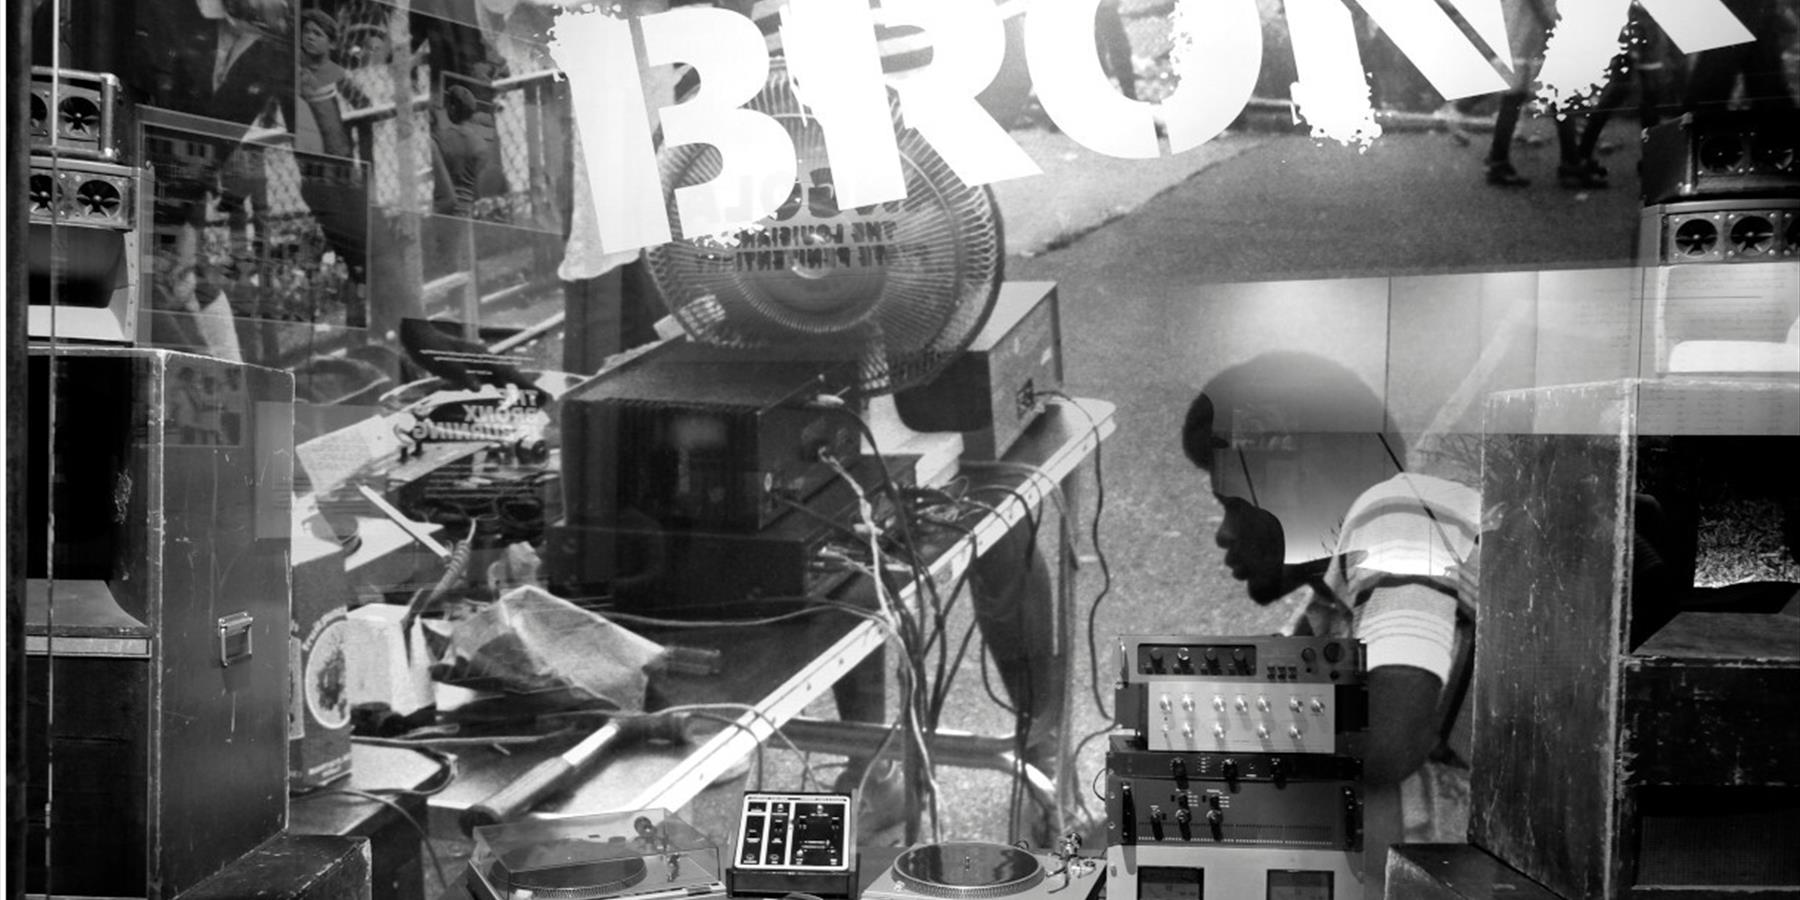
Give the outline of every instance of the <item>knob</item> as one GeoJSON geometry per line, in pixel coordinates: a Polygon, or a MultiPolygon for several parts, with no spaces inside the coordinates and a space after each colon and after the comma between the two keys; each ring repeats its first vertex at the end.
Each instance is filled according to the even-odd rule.
{"type": "Polygon", "coordinates": [[[1184,791],[1175,795],[1174,799],[1178,808],[1183,809],[1188,809],[1191,805],[1191,795],[1184,791]]]}
{"type": "Polygon", "coordinates": [[[1216,828],[1222,824],[1224,818],[1224,814],[1222,810],[1217,808],[1213,808],[1206,813],[1206,820],[1208,824],[1216,828]]]}
{"type": "Polygon", "coordinates": [[[1185,783],[1188,777],[1185,761],[1184,757],[1176,756],[1171,759],[1170,764],[1171,777],[1179,786],[1185,783]]]}
{"type": "Polygon", "coordinates": [[[1301,739],[1303,733],[1301,729],[1298,725],[1293,725],[1289,727],[1288,732],[1290,738],[1297,741],[1301,739]]]}
{"type": "Polygon", "coordinates": [[[1160,805],[1153,804],[1150,809],[1150,819],[1154,822],[1161,822],[1167,820],[1167,815],[1160,805]]]}
{"type": "Polygon", "coordinates": [[[1193,697],[1190,695],[1183,695],[1182,702],[1182,708],[1187,711],[1192,711],[1195,707],[1195,703],[1193,697]]]}
{"type": "Polygon", "coordinates": [[[1270,759],[1269,764],[1269,769],[1272,780],[1278,784],[1285,781],[1287,773],[1287,763],[1282,757],[1276,756],[1270,759]]]}
{"type": "Polygon", "coordinates": [[[1297,697],[1291,697],[1288,704],[1290,710],[1296,712],[1301,711],[1302,707],[1301,700],[1297,697]]]}
{"type": "Polygon", "coordinates": [[[1218,695],[1215,695],[1212,700],[1213,708],[1217,711],[1222,712],[1226,709],[1226,704],[1224,698],[1218,695]]]}
{"type": "Polygon", "coordinates": [[[1188,649],[1184,647],[1176,650],[1176,671],[1180,673],[1190,673],[1193,671],[1191,657],[1188,649]]]}
{"type": "Polygon", "coordinates": [[[1270,737],[1270,732],[1266,724],[1259,724],[1256,729],[1256,732],[1259,738],[1266,740],[1270,737]]]}
{"type": "Polygon", "coordinates": [[[1257,706],[1260,711],[1266,712],[1270,710],[1271,706],[1266,696],[1259,696],[1257,702],[1257,706]]]}
{"type": "Polygon", "coordinates": [[[1158,701],[1160,709],[1166,712],[1170,711],[1172,708],[1172,704],[1168,695],[1164,694],[1159,696],[1159,701],[1158,701]]]}
{"type": "Polygon", "coordinates": [[[1219,670],[1219,664],[1217,652],[1214,648],[1209,647],[1204,649],[1203,653],[1204,661],[1204,670],[1210,674],[1216,674],[1219,670]]]}
{"type": "Polygon", "coordinates": [[[1301,655],[1302,660],[1309,666],[1314,663],[1317,657],[1316,651],[1310,647],[1302,648],[1301,655]]]}
{"type": "Polygon", "coordinates": [[[1188,825],[1192,820],[1192,811],[1185,807],[1177,810],[1175,814],[1175,821],[1180,825],[1188,825]]]}
{"type": "Polygon", "coordinates": [[[1215,738],[1222,741],[1226,736],[1226,728],[1223,722],[1217,722],[1213,727],[1213,731],[1215,738]]]}
{"type": "Polygon", "coordinates": [[[1318,697],[1313,697],[1310,704],[1312,711],[1317,714],[1323,714],[1325,705],[1322,699],[1318,697]]]}
{"type": "Polygon", "coordinates": [[[1227,783],[1235,783],[1239,776],[1239,767],[1237,762],[1233,759],[1229,759],[1222,760],[1221,767],[1221,775],[1227,783]]]}
{"type": "Polygon", "coordinates": [[[1323,654],[1326,662],[1335,664],[1342,658],[1342,648],[1337,642],[1328,642],[1323,649],[1323,654]]]}
{"type": "Polygon", "coordinates": [[[1148,652],[1150,671],[1153,673],[1162,673],[1164,668],[1162,651],[1157,648],[1151,648],[1148,652]]]}
{"type": "Polygon", "coordinates": [[[1248,711],[1248,704],[1246,698],[1241,695],[1235,696],[1234,705],[1239,712],[1248,711]]]}
{"type": "Polygon", "coordinates": [[[1192,738],[1194,734],[1194,729],[1192,723],[1184,723],[1182,727],[1182,735],[1187,738],[1192,738]]]}

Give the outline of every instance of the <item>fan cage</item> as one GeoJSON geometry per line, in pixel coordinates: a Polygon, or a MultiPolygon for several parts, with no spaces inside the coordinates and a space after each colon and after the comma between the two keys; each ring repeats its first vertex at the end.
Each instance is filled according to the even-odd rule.
{"type": "MultiPolygon", "coordinates": [[[[764,90],[746,106],[780,121],[795,143],[799,176],[787,205],[755,225],[728,235],[688,235],[644,253],[653,286],[670,313],[693,340],[717,346],[778,351],[796,358],[856,362],[859,373],[850,392],[862,396],[887,393],[930,380],[964,349],[982,327],[998,295],[1004,252],[1000,217],[990,189],[965,185],[917,131],[904,126],[896,96],[888,95],[907,191],[905,199],[855,210],[836,210],[815,172],[827,167],[821,127],[798,100],[786,69],[776,61],[764,90]]],[[[708,181],[720,174],[720,155],[711,145],[693,144],[664,149],[658,158],[671,220],[676,219],[674,189],[708,181]]]]}

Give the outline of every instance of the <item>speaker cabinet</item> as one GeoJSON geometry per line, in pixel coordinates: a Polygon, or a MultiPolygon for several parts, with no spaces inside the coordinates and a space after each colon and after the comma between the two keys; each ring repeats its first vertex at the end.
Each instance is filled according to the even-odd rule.
{"type": "Polygon", "coordinates": [[[149,232],[150,195],[148,171],[122,165],[33,155],[28,183],[29,217],[27,248],[29,284],[28,332],[31,338],[132,343],[136,336],[139,306],[141,241],[149,232]]]}
{"type": "Polygon", "coordinates": [[[1778,611],[1795,586],[1776,594],[1776,606],[1737,607],[1695,587],[1705,494],[1776,501],[1796,490],[1791,468],[1800,442],[1800,383],[1790,379],[1687,377],[1602,382],[1502,392],[1488,401],[1483,456],[1482,582],[1472,690],[1471,843],[1561,898],[1800,897],[1800,857],[1792,852],[1800,832],[1800,722],[1790,709],[1800,685],[1800,619],[1778,611]]]}
{"type": "Polygon", "coordinates": [[[287,815],[287,694],[290,587],[288,569],[292,442],[292,379],[283,372],[167,351],[59,345],[30,349],[27,380],[31,448],[27,482],[26,747],[27,769],[25,891],[60,896],[167,898],[183,892],[283,830],[287,815]]]}
{"type": "Polygon", "coordinates": [[[122,159],[122,141],[125,104],[119,80],[111,74],[45,67],[32,67],[29,131],[31,152],[112,162],[122,159]]]}
{"type": "Polygon", "coordinates": [[[1640,228],[1639,264],[1644,265],[1671,265],[1695,263],[1743,263],[1800,259],[1800,199],[1767,199],[1703,200],[1647,206],[1643,211],[1640,228]]]}
{"type": "Polygon", "coordinates": [[[1776,114],[1742,111],[1691,113],[1645,130],[1641,168],[1641,195],[1646,205],[1704,198],[1800,196],[1800,118],[1790,111],[1776,114]]]}

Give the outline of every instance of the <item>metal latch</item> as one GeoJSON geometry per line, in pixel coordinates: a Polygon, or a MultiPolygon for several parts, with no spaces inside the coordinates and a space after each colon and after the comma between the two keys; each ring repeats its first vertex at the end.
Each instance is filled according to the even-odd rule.
{"type": "Polygon", "coordinates": [[[217,623],[219,642],[219,658],[222,665],[228,667],[233,664],[251,657],[253,652],[253,643],[251,629],[255,619],[249,613],[237,612],[220,618],[217,623]]]}

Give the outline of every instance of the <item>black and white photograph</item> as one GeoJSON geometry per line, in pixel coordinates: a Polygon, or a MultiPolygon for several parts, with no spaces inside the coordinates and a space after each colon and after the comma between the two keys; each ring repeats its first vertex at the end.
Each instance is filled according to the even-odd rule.
{"type": "Polygon", "coordinates": [[[9,160],[7,387],[7,897],[323,900],[1591,900],[1800,898],[1800,280],[1800,1],[1754,0],[20,0],[8,4],[9,160]]]}

